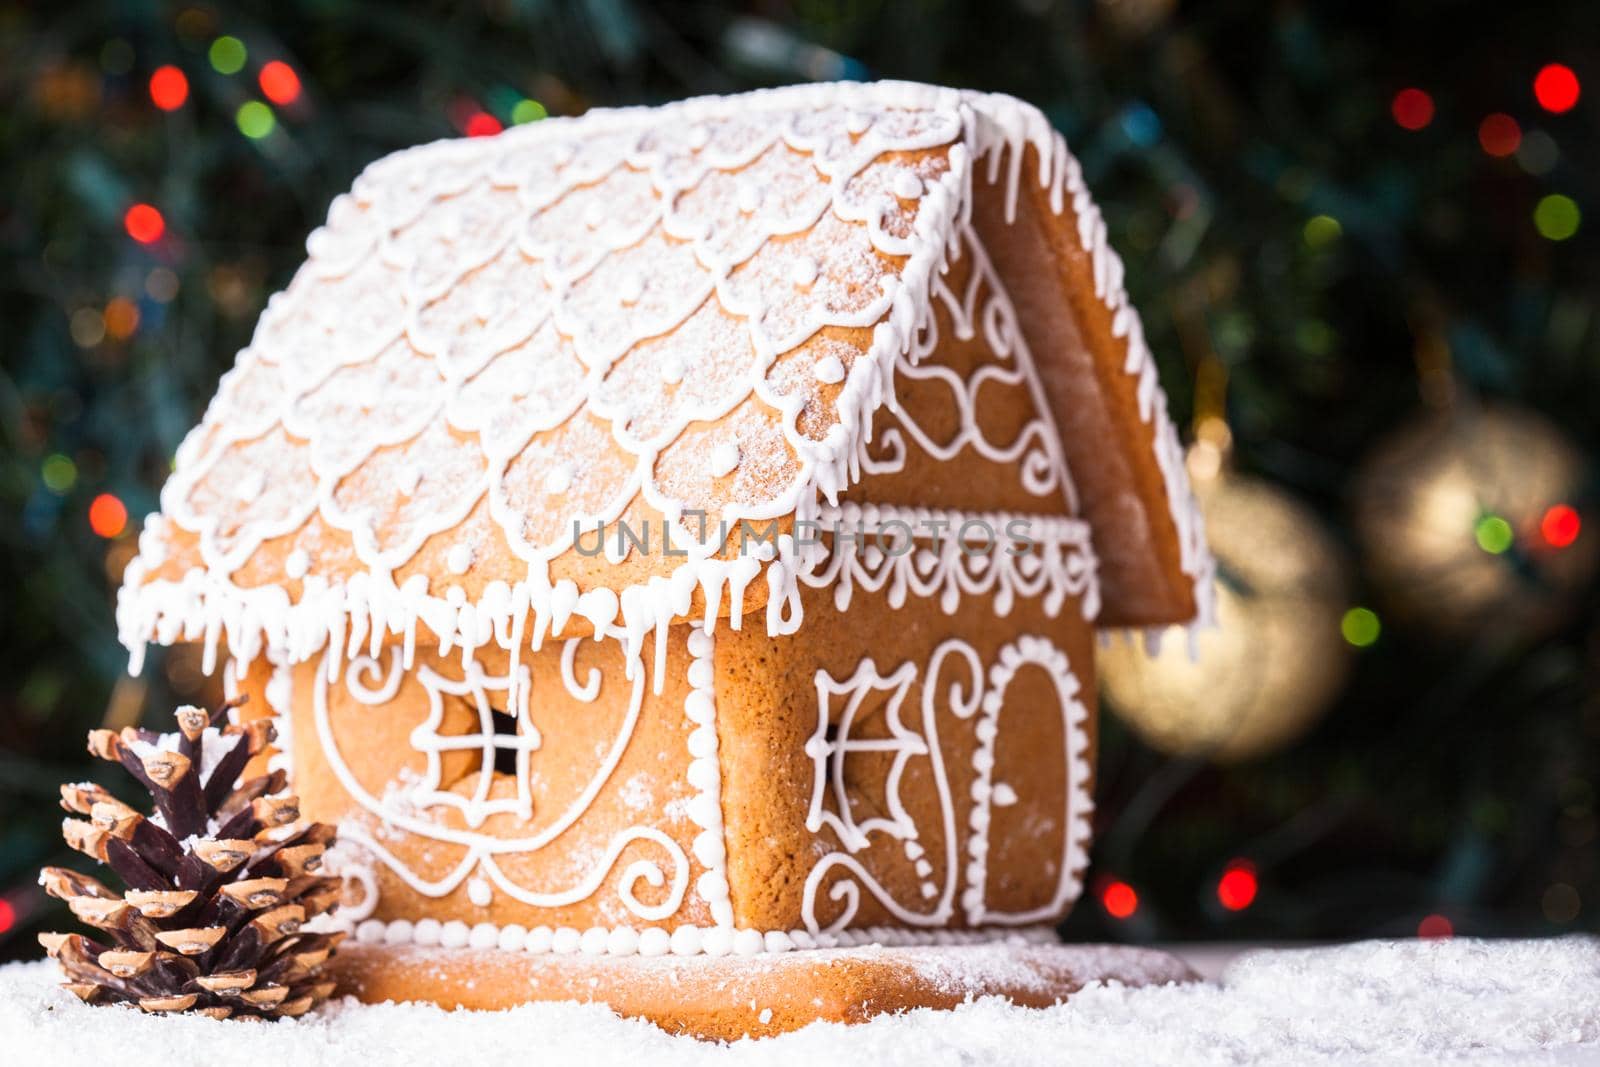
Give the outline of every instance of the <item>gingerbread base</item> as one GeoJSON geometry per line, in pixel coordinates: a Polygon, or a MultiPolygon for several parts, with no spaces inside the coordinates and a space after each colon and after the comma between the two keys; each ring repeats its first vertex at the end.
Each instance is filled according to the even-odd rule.
{"type": "Polygon", "coordinates": [[[622,1016],[644,1018],[670,1032],[717,1040],[780,1034],[817,1021],[856,1023],[882,1013],[921,1008],[949,1009],[975,997],[999,995],[1025,1007],[1049,1007],[1095,980],[1138,986],[1197,980],[1195,973],[1177,958],[1155,950],[1121,946],[1033,944],[1018,941],[957,946],[859,947],[767,954],[755,957],[607,957],[345,944],[328,965],[340,982],[340,991],[366,1002],[431,1001],[444,1007],[494,1011],[533,1001],[564,1000],[605,1003],[622,1016]]]}

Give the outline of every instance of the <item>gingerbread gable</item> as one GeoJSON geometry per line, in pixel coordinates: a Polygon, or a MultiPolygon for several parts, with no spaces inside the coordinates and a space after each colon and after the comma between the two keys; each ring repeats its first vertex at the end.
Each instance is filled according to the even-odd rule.
{"type": "Polygon", "coordinates": [[[897,83],[802,87],[541,122],[490,139],[442,142],[399,153],[371,165],[308,241],[309,260],[267,310],[198,426],[185,441],[118,600],[120,635],[136,656],[148,640],[224,642],[241,665],[264,651],[297,662],[325,647],[416,641],[419,624],[441,648],[539,643],[547,633],[614,633],[634,644],[677,619],[739,617],[765,605],[768,632],[792,630],[807,559],[794,527],[833,515],[850,488],[885,462],[871,440],[943,302],[962,299],[941,281],[954,261],[990,253],[1014,292],[1017,251],[996,249],[995,226],[1029,229],[1034,244],[1072,235],[1050,286],[1026,285],[971,328],[1030,337],[1029,376],[1047,429],[1004,457],[1040,486],[1038,512],[1085,516],[1094,530],[1108,623],[1182,622],[1204,613],[1211,566],[1152,361],[1076,163],[1039,111],[1007,97],[897,83]],[[778,520],[785,535],[754,556],[704,534],[722,522],[778,520]],[[1081,336],[1072,355],[1042,350],[1051,300],[1076,313],[1081,336]],[[653,545],[608,538],[603,556],[580,552],[586,536],[618,523],[660,535],[653,545]],[[1085,478],[1084,464],[1105,455],[1109,472],[1085,478]],[[1071,257],[1084,282],[1065,293],[1071,257]],[[1078,427],[1112,426],[1109,443],[1078,427]]]}

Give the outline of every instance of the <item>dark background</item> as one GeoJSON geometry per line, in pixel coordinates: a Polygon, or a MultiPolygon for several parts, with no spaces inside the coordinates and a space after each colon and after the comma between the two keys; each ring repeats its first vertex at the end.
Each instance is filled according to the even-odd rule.
{"type": "MultiPolygon", "coordinates": [[[[1011,92],[1045,108],[1079,158],[1105,212],[1181,426],[1208,430],[1232,477],[1258,477],[1310,509],[1335,547],[1318,568],[1347,575],[1299,614],[1346,623],[1295,654],[1288,673],[1337,660],[1345,680],[1315,726],[1247,761],[1217,765],[1204,744],[1151,749],[1113,714],[1105,720],[1092,892],[1066,924],[1076,938],[1292,939],[1433,933],[1534,934],[1600,928],[1595,802],[1600,750],[1600,615],[1585,565],[1600,534],[1589,464],[1600,445],[1600,324],[1596,324],[1600,83],[1592,4],[1179,2],[1175,0],[715,3],[580,2],[173,4],[129,1],[0,7],[0,599],[0,958],[37,953],[32,934],[63,919],[32,885],[39,865],[73,861],[59,839],[56,785],[92,774],[82,741],[88,727],[162,721],[175,703],[208,695],[192,654],[158,651],[136,681],[114,636],[113,592],[183,432],[192,425],[270,293],[285,284],[328,204],[371,159],[406,145],[584,109],[815,79],[896,77],[1011,92]],[[1374,566],[1407,534],[1358,519],[1430,490],[1425,473],[1379,492],[1362,472],[1391,430],[1432,420],[1469,445],[1496,403],[1532,413],[1542,432],[1502,439],[1456,473],[1478,500],[1476,518],[1448,534],[1423,582],[1374,566]],[[1559,113],[1539,104],[1533,80],[1547,63],[1565,63],[1584,85],[1578,104],[1559,113]],[[156,107],[150,78],[168,64],[183,72],[187,94],[156,107]],[[1529,470],[1545,472],[1533,510],[1500,515],[1529,470]],[[1458,599],[1489,571],[1510,577],[1493,599],[1458,599]]],[[[1192,697],[1225,702],[1241,678],[1222,672],[1192,697]]]]}

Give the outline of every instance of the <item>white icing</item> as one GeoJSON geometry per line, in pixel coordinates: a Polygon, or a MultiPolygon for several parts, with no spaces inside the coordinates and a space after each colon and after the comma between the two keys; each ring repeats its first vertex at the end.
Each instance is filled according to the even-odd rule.
{"type": "Polygon", "coordinates": [[[460,542],[452,546],[447,555],[447,567],[450,573],[458,575],[464,574],[471,568],[474,558],[474,551],[471,545],[464,542],[460,542]]]}
{"type": "MultiPolygon", "coordinates": [[[[520,837],[497,837],[477,829],[493,814],[508,813],[525,822],[532,816],[528,755],[539,748],[541,735],[529,716],[528,696],[533,684],[525,665],[504,676],[487,675],[474,657],[466,657],[461,680],[447,678],[423,664],[409,674],[428,691],[429,715],[411,734],[411,746],[425,755],[425,770],[420,779],[374,797],[346,763],[328,711],[328,686],[342,678],[347,693],[358,702],[377,709],[395,699],[406,675],[403,650],[390,646],[387,671],[374,656],[357,655],[342,673],[325,665],[336,663],[329,654],[315,675],[312,710],[320,744],[329,767],[353,802],[389,828],[465,849],[460,861],[443,878],[429,879],[408,868],[361,820],[348,819],[339,828],[341,846],[364,853],[366,865],[381,863],[421,896],[444,897],[466,884],[469,900],[481,907],[485,889],[534,907],[561,908],[593,896],[629,847],[646,842],[665,857],[665,866],[656,859],[635,859],[624,868],[616,892],[625,907],[644,921],[660,921],[678,912],[689,885],[689,856],[671,836],[652,826],[636,825],[615,832],[587,872],[566,889],[534,891],[511,880],[495,861],[497,856],[533,852],[548,846],[577,821],[608,782],[637,724],[644,693],[644,672],[634,666],[627,714],[595,773],[569,805],[551,821],[520,837]],[[441,787],[443,752],[477,749],[480,761],[473,790],[467,796],[441,787]],[[468,698],[479,714],[478,733],[441,735],[444,695],[468,698]],[[494,799],[489,795],[496,749],[516,751],[516,795],[494,799]],[[489,693],[505,692],[519,729],[515,737],[494,733],[489,693]],[[459,829],[436,820],[430,813],[443,805],[459,809],[468,828],[459,829]],[[641,881],[663,892],[658,903],[646,904],[635,895],[641,881]]],[[[571,638],[562,653],[561,682],[575,699],[592,703],[605,676],[594,668],[581,686],[575,677],[572,655],[579,641],[571,638]]],[[[376,906],[375,890],[351,913],[357,917],[376,906]]],[[[343,863],[346,871],[360,870],[360,860],[343,863]]],[[[369,873],[362,881],[375,885],[369,873]]]]}
{"type": "Polygon", "coordinates": [[[567,492],[571,488],[573,481],[573,469],[571,463],[558,463],[550,468],[544,480],[545,491],[551,494],[559,494],[567,492]]]}
{"type": "Polygon", "coordinates": [[[738,446],[732,442],[724,441],[717,444],[712,451],[708,468],[709,473],[716,477],[722,477],[732,473],[739,465],[741,456],[738,446]]]}
{"type": "Polygon", "coordinates": [[[923,670],[910,660],[883,676],[870,658],[863,660],[852,677],[839,683],[823,671],[817,671],[818,720],[805,752],[813,759],[813,790],[806,828],[815,833],[830,827],[842,850],[826,853],[808,873],[802,900],[802,918],[811,933],[825,932],[818,911],[822,895],[839,907],[826,932],[840,932],[857,917],[864,889],[898,922],[911,926],[943,926],[952,918],[952,897],[959,878],[965,878],[960,900],[969,924],[1025,925],[1054,919],[1081,890],[1079,874],[1085,866],[1093,805],[1088,788],[1087,710],[1077,698],[1079,686],[1064,653],[1042,636],[1025,636],[1002,648],[986,673],[977,651],[963,640],[947,640],[936,649],[923,670]],[[1048,672],[1060,696],[1067,784],[1057,887],[1049,903],[1023,913],[998,912],[985,904],[991,804],[1003,787],[1008,805],[1019,801],[1013,786],[993,784],[995,740],[1006,690],[1018,668],[1037,663],[1048,672]],[[963,870],[956,857],[955,809],[939,737],[940,702],[955,720],[976,720],[977,747],[971,760],[976,773],[967,846],[970,859],[963,870]],[[900,781],[909,763],[926,758],[939,802],[944,846],[942,886],[936,867],[918,842],[919,830],[900,796],[900,781]],[[888,813],[856,822],[844,763],[852,752],[895,753],[885,784],[885,803],[868,807],[888,813]],[[856,856],[884,838],[898,840],[919,881],[920,902],[898,901],[856,856]],[[889,735],[859,742],[851,736],[856,717],[865,700],[875,691],[892,694],[881,704],[889,735]],[[917,731],[901,723],[900,708],[911,685],[920,682],[922,717],[917,731]],[[953,656],[961,672],[946,686],[945,665],[953,656]],[[825,805],[825,786],[833,783],[833,805],[825,805]],[[843,709],[834,710],[833,697],[848,695],[843,709]]]}
{"type": "Polygon", "coordinates": [[[285,572],[287,577],[298,580],[302,578],[308,573],[311,561],[309,555],[304,549],[296,548],[285,557],[285,572]]]}
{"type": "Polygon", "coordinates": [[[795,287],[803,289],[811,287],[818,277],[819,265],[814,258],[807,256],[802,256],[793,261],[790,268],[790,280],[795,287]]]}
{"type": "MultiPolygon", "coordinates": [[[[273,715],[273,722],[276,734],[273,753],[268,762],[268,772],[281,769],[292,775],[293,730],[290,710],[292,699],[292,673],[287,664],[272,664],[272,672],[264,689],[264,698],[273,715]]],[[[225,672],[225,678],[237,673],[225,672]]]]}
{"type": "Polygon", "coordinates": [[[691,662],[688,673],[691,690],[685,701],[685,717],[697,727],[690,733],[689,746],[693,757],[688,770],[688,781],[697,792],[686,810],[690,820],[701,829],[693,841],[693,855],[705,870],[695,883],[696,892],[708,906],[718,927],[733,927],[734,917],[727,877],[723,816],[720,797],[721,769],[716,753],[714,643],[712,635],[700,629],[693,629],[687,639],[691,662]]]}
{"type": "Polygon", "coordinates": [[[945,365],[925,360],[937,350],[940,342],[936,318],[929,316],[915,343],[897,356],[896,367],[900,379],[942,383],[949,391],[960,421],[955,435],[944,441],[936,440],[916,422],[910,409],[899,404],[889,408],[900,426],[887,428],[875,441],[860,440],[860,465],[867,473],[891,473],[903,469],[908,454],[902,431],[933,459],[946,462],[968,448],[993,463],[1019,469],[1025,489],[1039,497],[1062,496],[1067,513],[1078,513],[1078,500],[1063,455],[1060,436],[1011,301],[970,225],[958,230],[962,255],[970,257],[972,267],[964,292],[957,297],[942,274],[933,280],[933,293],[949,312],[957,338],[972,338],[981,327],[988,350],[996,358],[965,379],[945,365]],[[980,415],[982,389],[991,384],[1027,387],[1035,417],[1005,445],[997,445],[987,438],[980,415]]]}
{"type": "Polygon", "coordinates": [[[635,273],[625,276],[621,281],[618,288],[618,299],[623,306],[631,307],[639,303],[643,296],[646,286],[646,281],[642,274],[635,273]]]}
{"type": "Polygon", "coordinates": [[[825,384],[837,384],[845,379],[846,372],[841,360],[835,355],[831,354],[818,361],[814,372],[817,380],[825,384]]]}
{"type": "Polygon", "coordinates": [[[408,497],[415,494],[422,480],[423,474],[421,468],[414,464],[406,464],[396,471],[396,488],[403,495],[408,497]]]}
{"type": "Polygon", "coordinates": [[[669,954],[681,956],[778,953],[802,950],[868,946],[950,946],[988,944],[1053,944],[1059,940],[1049,925],[1015,929],[920,929],[881,926],[821,933],[804,930],[778,931],[702,929],[691,925],[672,928],[594,927],[584,928],[539,926],[526,930],[516,924],[499,927],[483,922],[469,928],[462,922],[442,924],[432,918],[416,921],[367,919],[353,924],[347,920],[332,923],[330,928],[350,930],[357,941],[366,944],[414,944],[424,947],[463,948],[569,954],[658,957],[669,954]]]}
{"type": "MultiPolygon", "coordinates": [[[[1078,698],[1080,686],[1066,655],[1043,636],[1023,636],[1003,647],[988,672],[988,690],[982,694],[976,733],[979,741],[971,760],[976,777],[972,791],[975,804],[969,815],[968,861],[961,903],[970,924],[1028,925],[1052,919],[1081,892],[1080,874],[1087,865],[1093,802],[1089,789],[1090,773],[1087,730],[1088,710],[1078,698]],[[1050,902],[1025,912],[1001,912],[989,907],[986,898],[991,806],[998,802],[993,777],[999,714],[1005,701],[1006,691],[1018,669],[1031,664],[1045,668],[1057,691],[1063,723],[1064,750],[1062,756],[1066,770],[1066,803],[1059,827],[1063,836],[1057,886],[1050,902]]],[[[1015,790],[1001,782],[1007,794],[1006,805],[1017,802],[1015,790]]]]}
{"type": "MultiPolygon", "coordinates": [[[[938,684],[947,658],[958,656],[973,680],[982,677],[976,653],[963,642],[948,639],[932,651],[922,685],[920,731],[909,736],[898,715],[906,690],[919,673],[916,663],[905,662],[887,677],[879,675],[871,659],[864,660],[851,679],[839,684],[821,670],[817,671],[818,722],[806,750],[813,760],[813,791],[806,827],[816,834],[825,825],[833,826],[845,851],[828,852],[813,866],[804,885],[801,918],[812,935],[844,933],[857,914],[862,886],[899,922],[912,927],[942,927],[953,917],[958,874],[954,805],[940,741],[937,706],[941,695],[948,695],[948,712],[963,720],[976,712],[975,699],[965,695],[958,681],[944,694],[938,684]],[[942,888],[926,877],[919,885],[925,902],[932,886],[937,900],[927,907],[908,906],[896,900],[852,853],[870,846],[869,834],[876,831],[912,844],[919,833],[899,797],[899,782],[906,763],[914,755],[928,758],[939,807],[944,845],[942,888]],[[872,689],[893,688],[895,695],[887,706],[896,758],[885,784],[891,817],[854,825],[849,799],[839,785],[835,812],[824,811],[823,781],[831,761],[834,782],[842,784],[845,748],[835,752],[825,739],[829,722],[839,722],[838,741],[848,744],[848,728],[863,699],[872,689]],[[817,914],[818,896],[826,879],[837,867],[845,876],[835,879],[827,894],[830,900],[843,903],[840,912],[824,929],[817,914]],[[831,715],[831,695],[851,694],[841,719],[831,715]]],[[[863,742],[858,747],[870,752],[874,742],[863,742]]]]}
{"type": "Polygon", "coordinates": [[[909,170],[898,170],[892,180],[891,189],[895,196],[901,199],[912,200],[919,198],[923,193],[924,187],[921,179],[913,172],[909,170]]]}
{"type": "Polygon", "coordinates": [[[815,588],[832,588],[838,610],[847,610],[857,587],[870,592],[884,591],[891,608],[903,607],[908,597],[937,598],[945,615],[955,615],[964,596],[990,596],[997,616],[1007,616],[1018,597],[1038,599],[1048,615],[1055,616],[1069,597],[1079,597],[1082,617],[1091,622],[1099,615],[1100,599],[1089,528],[1082,520],[1006,513],[975,513],[848,504],[825,511],[819,525],[824,532],[838,527],[847,533],[818,546],[798,573],[798,581],[815,588]],[[931,547],[907,551],[884,551],[881,544],[897,545],[909,533],[914,543],[928,541],[931,547]],[[999,540],[990,550],[979,550],[991,532],[999,540]]]}

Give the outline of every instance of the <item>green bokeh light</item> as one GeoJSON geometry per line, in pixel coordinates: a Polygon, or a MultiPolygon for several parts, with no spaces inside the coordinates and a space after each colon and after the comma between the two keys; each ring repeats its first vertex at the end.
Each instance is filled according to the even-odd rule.
{"type": "Polygon", "coordinates": [[[1581,220],[1581,213],[1576,203],[1569,197],[1559,194],[1549,194],[1540,199],[1534,213],[1534,222],[1539,233],[1547,239],[1554,241],[1566,240],[1577,233],[1581,220]]]}
{"type": "Polygon", "coordinates": [[[1495,555],[1504,554],[1514,543],[1514,531],[1510,523],[1503,517],[1492,514],[1486,514],[1477,521],[1474,530],[1475,539],[1482,550],[1495,555]]]}
{"type": "Polygon", "coordinates": [[[217,72],[227,75],[235,74],[244,68],[247,58],[247,51],[242,41],[235,37],[225,35],[215,39],[210,46],[208,56],[211,65],[217,72]]]}
{"type": "Polygon", "coordinates": [[[259,101],[249,101],[240,106],[236,115],[236,122],[241,133],[252,139],[259,139],[267,136],[274,130],[276,123],[275,115],[269,106],[259,101]]]}
{"type": "Polygon", "coordinates": [[[538,101],[531,99],[522,99],[512,108],[511,115],[512,122],[519,125],[540,120],[548,116],[547,108],[538,101]]]}
{"type": "Polygon", "coordinates": [[[1347,609],[1341,620],[1341,632],[1345,640],[1351,645],[1358,648],[1367,648],[1377,641],[1381,632],[1381,623],[1377,614],[1370,609],[1358,606],[1347,609]]]}
{"type": "Polygon", "coordinates": [[[67,493],[76,482],[77,474],[76,466],[72,459],[59,453],[46,457],[41,466],[41,478],[47,488],[58,495],[67,493]]]}
{"type": "Polygon", "coordinates": [[[1308,220],[1304,226],[1303,235],[1307,245],[1313,249],[1322,249],[1334,243],[1342,234],[1342,227],[1337,219],[1327,215],[1317,215],[1308,220]]]}

